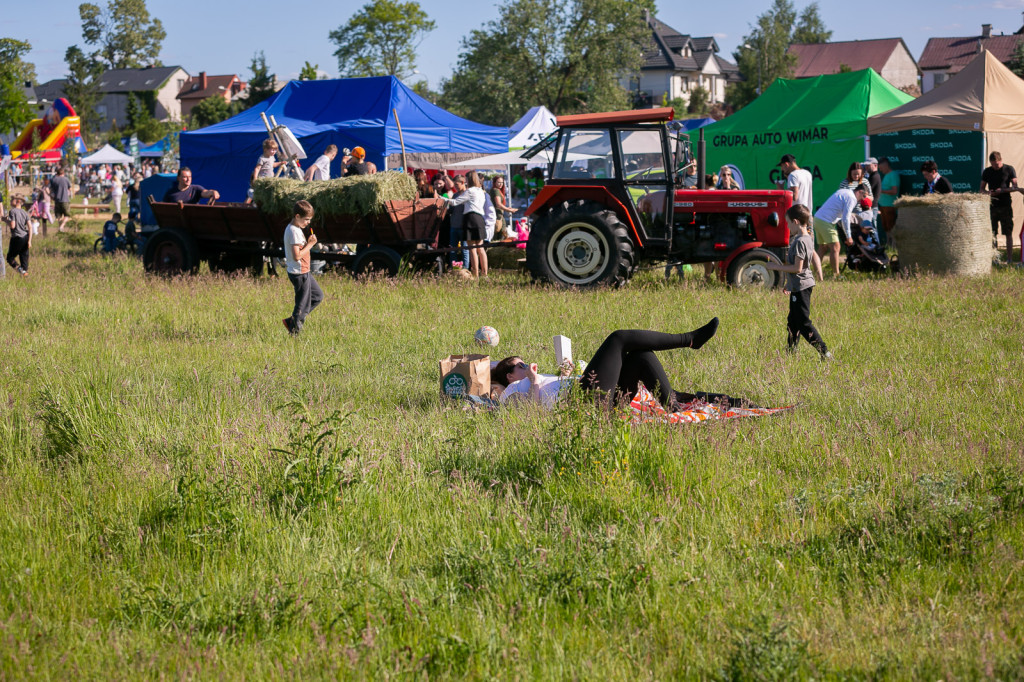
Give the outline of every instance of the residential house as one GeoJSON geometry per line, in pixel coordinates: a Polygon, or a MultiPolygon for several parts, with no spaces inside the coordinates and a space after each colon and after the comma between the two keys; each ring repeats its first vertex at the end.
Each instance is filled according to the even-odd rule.
{"type": "Polygon", "coordinates": [[[920,72],[917,64],[902,38],[845,41],[814,44],[791,44],[787,52],[797,58],[794,77],[805,78],[838,73],[844,70],[856,71],[871,68],[894,86],[905,91],[910,91],[918,87],[920,72]]]}
{"type": "Polygon", "coordinates": [[[193,107],[205,99],[212,96],[220,96],[230,103],[245,89],[247,84],[236,75],[222,75],[208,76],[204,70],[197,76],[186,80],[176,98],[180,101],[181,116],[185,117],[189,116],[193,107]]]}
{"type": "MultiPolygon", "coordinates": [[[[34,91],[35,101],[29,103],[36,107],[38,111],[43,112],[48,107],[57,99],[64,97],[64,86],[67,79],[54,79],[34,86],[34,91]]],[[[72,103],[73,108],[75,103],[72,103]]]]}
{"type": "Polygon", "coordinates": [[[737,66],[718,55],[719,47],[713,37],[693,37],[681,33],[648,14],[647,23],[651,30],[651,40],[643,55],[644,61],[639,73],[621,78],[622,86],[632,92],[636,106],[660,106],[662,102],[680,98],[688,103],[691,90],[702,86],[709,94],[708,103],[724,103],[726,83],[741,80],[737,66]]]}
{"type": "Polygon", "coordinates": [[[926,45],[918,62],[922,75],[922,92],[927,92],[961,70],[984,50],[989,50],[1002,64],[1008,64],[1019,42],[1024,40],[1024,27],[1011,35],[993,35],[991,24],[982,24],[980,35],[964,37],[930,38],[926,45]]]}
{"type": "MultiPolygon", "coordinates": [[[[181,120],[181,106],[177,96],[185,82],[189,79],[189,75],[181,66],[151,66],[138,69],[115,69],[104,72],[99,78],[99,88],[102,96],[96,108],[101,120],[100,132],[106,132],[116,122],[121,126],[127,121],[127,107],[129,95],[134,95],[143,102],[152,104],[154,117],[160,121],[181,120]]],[[[64,91],[65,79],[55,79],[34,87],[40,105],[44,106],[58,98],[65,96],[64,91]]],[[[76,103],[72,101],[70,106],[74,107],[76,103]]]]}

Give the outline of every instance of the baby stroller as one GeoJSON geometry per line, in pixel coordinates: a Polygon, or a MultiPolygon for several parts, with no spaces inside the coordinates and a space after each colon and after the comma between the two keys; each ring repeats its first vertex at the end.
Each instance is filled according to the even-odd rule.
{"type": "Polygon", "coordinates": [[[882,248],[870,248],[855,242],[847,248],[847,255],[843,267],[857,272],[884,273],[889,270],[889,262],[882,248]]]}
{"type": "Polygon", "coordinates": [[[856,212],[854,216],[855,220],[851,226],[854,241],[853,245],[847,247],[847,256],[843,268],[849,267],[850,271],[865,272],[888,272],[889,262],[883,247],[879,246],[876,232],[873,224],[869,201],[868,206],[864,211],[856,212]]]}

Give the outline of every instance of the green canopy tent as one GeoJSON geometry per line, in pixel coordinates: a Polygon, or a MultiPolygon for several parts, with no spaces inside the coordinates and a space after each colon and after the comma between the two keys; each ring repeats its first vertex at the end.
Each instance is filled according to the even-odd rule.
{"type": "Polygon", "coordinates": [[[748,188],[776,188],[776,181],[783,179],[778,163],[784,154],[793,154],[800,166],[809,170],[814,178],[814,202],[818,207],[837,189],[852,162],[866,159],[866,122],[869,117],[892,109],[912,100],[911,96],[897,89],[871,69],[821,76],[805,79],[778,79],[756,100],[733,115],[703,128],[706,142],[708,172],[713,172],[725,164],[733,164],[741,170],[748,188]]]}

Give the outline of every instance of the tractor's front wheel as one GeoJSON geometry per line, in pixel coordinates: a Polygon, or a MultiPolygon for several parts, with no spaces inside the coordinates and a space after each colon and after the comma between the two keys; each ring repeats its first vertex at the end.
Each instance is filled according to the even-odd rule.
{"type": "Polygon", "coordinates": [[[625,227],[614,212],[599,204],[591,202],[584,202],[574,205],[561,204],[548,210],[537,222],[531,232],[526,250],[527,266],[533,279],[550,282],[563,287],[621,286],[627,282],[635,266],[634,246],[625,227]]]}
{"type": "Polygon", "coordinates": [[[727,280],[730,285],[741,288],[758,288],[773,289],[781,286],[784,280],[785,274],[775,270],[771,270],[766,267],[767,263],[781,264],[781,260],[773,253],[765,249],[755,248],[741,254],[730,264],[727,273],[727,280]]]}

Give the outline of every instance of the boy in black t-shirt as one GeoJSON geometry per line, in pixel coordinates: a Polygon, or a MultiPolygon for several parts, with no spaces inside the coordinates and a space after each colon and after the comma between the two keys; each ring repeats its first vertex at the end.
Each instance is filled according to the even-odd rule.
{"type": "Polygon", "coordinates": [[[103,227],[104,251],[108,253],[113,253],[117,248],[118,242],[120,235],[118,228],[118,224],[121,219],[121,214],[116,212],[112,215],[112,219],[106,222],[103,227]]]}
{"type": "Polygon", "coordinates": [[[1006,239],[1006,261],[1009,265],[1012,261],[1013,239],[1012,235],[1013,227],[1012,194],[1017,188],[1017,176],[1013,167],[1003,163],[1001,155],[998,151],[993,151],[989,156],[990,166],[984,170],[981,179],[980,192],[991,195],[990,216],[994,244],[998,249],[998,236],[1000,228],[1006,239]]]}

